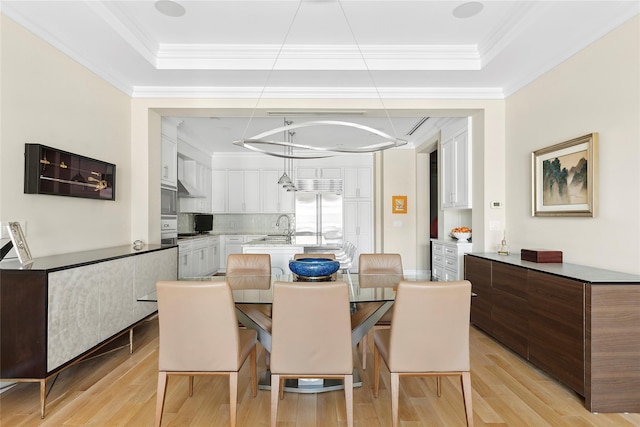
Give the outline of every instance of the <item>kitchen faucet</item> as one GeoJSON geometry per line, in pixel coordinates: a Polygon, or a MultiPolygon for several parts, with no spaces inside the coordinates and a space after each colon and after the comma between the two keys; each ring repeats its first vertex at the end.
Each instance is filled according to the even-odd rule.
{"type": "Polygon", "coordinates": [[[289,216],[285,214],[283,214],[278,217],[275,225],[278,227],[280,226],[280,221],[282,218],[286,218],[287,220],[287,230],[286,234],[287,236],[291,236],[292,235],[291,226],[291,220],[289,216]]]}

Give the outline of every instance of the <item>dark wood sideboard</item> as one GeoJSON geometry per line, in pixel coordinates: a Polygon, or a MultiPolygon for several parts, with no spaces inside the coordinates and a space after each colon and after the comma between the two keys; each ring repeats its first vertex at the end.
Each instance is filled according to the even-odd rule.
{"type": "Polygon", "coordinates": [[[177,246],[148,245],[138,251],[126,246],[36,258],[32,264],[24,267],[15,259],[0,261],[0,380],[5,381],[40,382],[41,418],[45,416],[45,396],[47,379],[92,353],[106,343],[128,331],[132,340],[131,330],[134,326],[157,311],[157,303],[138,303],[137,298],[155,290],[157,280],[175,280],[177,276],[177,246]]]}
{"type": "Polygon", "coordinates": [[[536,263],[521,260],[519,254],[505,255],[487,254],[465,254],[465,278],[470,281],[477,297],[472,299],[471,316],[472,323],[537,367],[543,370],[584,397],[586,408],[593,412],[640,412],[640,276],[567,263],[536,263]]]}

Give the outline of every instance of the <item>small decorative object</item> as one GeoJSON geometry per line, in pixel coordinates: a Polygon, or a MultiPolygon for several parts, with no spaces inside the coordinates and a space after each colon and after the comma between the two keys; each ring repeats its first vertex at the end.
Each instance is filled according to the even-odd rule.
{"type": "Polygon", "coordinates": [[[115,165],[98,160],[67,152],[39,144],[25,144],[25,161],[24,194],[40,194],[57,195],[106,200],[115,200],[115,165]]]}
{"type": "Polygon", "coordinates": [[[521,249],[521,260],[529,261],[539,263],[563,263],[563,258],[562,251],[541,249],[521,249]]]}
{"type": "Polygon", "coordinates": [[[395,214],[406,214],[407,212],[407,196],[392,196],[392,213],[395,214]]]}
{"type": "Polygon", "coordinates": [[[139,250],[143,249],[144,245],[144,242],[141,240],[135,240],[133,243],[133,249],[135,250],[139,250]]]}
{"type": "Polygon", "coordinates": [[[462,227],[457,227],[452,229],[451,232],[452,236],[455,237],[458,241],[463,242],[467,241],[471,236],[471,232],[473,231],[469,228],[465,226],[462,227]]]}
{"type": "Polygon", "coordinates": [[[22,265],[27,265],[32,264],[33,260],[29,249],[21,226],[19,222],[9,222],[7,226],[8,231],[14,248],[15,248],[19,260],[22,265]]]}
{"type": "Polygon", "coordinates": [[[324,258],[299,258],[301,259],[289,261],[289,269],[297,275],[307,279],[326,280],[330,279],[330,276],[338,270],[340,266],[339,261],[331,260],[324,258]]]}
{"type": "Polygon", "coordinates": [[[509,250],[509,246],[507,245],[506,236],[506,230],[501,241],[501,245],[498,251],[498,254],[503,255],[509,255],[510,251],[509,250]]]}
{"type": "Polygon", "coordinates": [[[598,146],[598,133],[592,133],[549,147],[533,152],[532,157],[533,188],[532,190],[532,216],[569,216],[592,217],[596,215],[598,170],[597,160],[598,146]]]}

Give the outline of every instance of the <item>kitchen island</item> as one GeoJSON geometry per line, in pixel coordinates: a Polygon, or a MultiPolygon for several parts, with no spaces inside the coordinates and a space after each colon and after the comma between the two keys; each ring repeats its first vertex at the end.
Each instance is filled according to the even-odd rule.
{"type": "Polygon", "coordinates": [[[259,254],[266,253],[271,255],[271,261],[272,269],[283,274],[291,274],[288,266],[289,260],[293,259],[294,255],[300,253],[308,253],[311,258],[314,253],[328,253],[335,252],[341,248],[343,242],[332,239],[327,239],[325,236],[317,234],[304,235],[300,234],[288,235],[279,234],[277,235],[269,235],[243,244],[243,253],[252,254],[259,254]]]}

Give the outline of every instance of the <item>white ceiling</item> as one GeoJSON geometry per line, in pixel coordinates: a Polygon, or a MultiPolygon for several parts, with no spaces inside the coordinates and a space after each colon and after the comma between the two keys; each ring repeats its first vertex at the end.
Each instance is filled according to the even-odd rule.
{"type": "MultiPolygon", "coordinates": [[[[370,98],[380,102],[379,112],[355,111],[302,118],[289,111],[290,121],[341,119],[372,126],[399,138],[420,142],[433,119],[412,136],[405,135],[422,116],[438,116],[438,111],[388,118],[384,113],[384,99],[436,98],[441,99],[503,99],[640,12],[639,1],[483,1],[482,10],[473,17],[455,18],[454,9],[465,2],[453,1],[316,0],[176,1],[186,10],[182,17],[165,16],[156,9],[154,1],[0,1],[0,10],[132,97],[219,98],[256,99],[256,109],[245,113],[243,117],[214,117],[186,118],[180,128],[186,139],[210,151],[233,151],[230,141],[255,134],[282,125],[283,117],[267,117],[257,100],[271,98],[370,98]]],[[[209,116],[209,111],[191,111],[192,115],[209,116]]],[[[321,137],[336,145],[329,133],[321,137]]]]}

